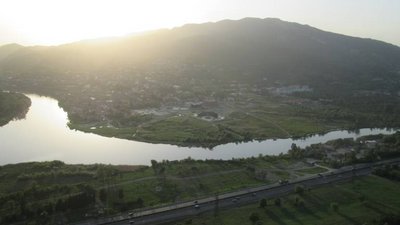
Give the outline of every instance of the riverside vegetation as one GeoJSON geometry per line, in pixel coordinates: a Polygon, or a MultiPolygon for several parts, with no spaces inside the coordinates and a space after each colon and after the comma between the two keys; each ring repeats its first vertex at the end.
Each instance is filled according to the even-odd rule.
{"type": "MultiPolygon", "coordinates": [[[[187,201],[220,193],[220,194],[246,188],[275,183],[281,180],[289,180],[304,176],[328,171],[328,169],[309,162],[310,159],[316,160],[321,164],[337,167],[359,162],[367,162],[400,156],[400,131],[392,135],[379,135],[362,137],[356,140],[341,139],[303,149],[293,145],[287,154],[282,154],[278,156],[261,156],[244,159],[220,160],[199,160],[187,159],[179,161],[152,161],[150,166],[124,166],[96,164],[92,165],[69,165],[60,161],[24,163],[12,165],[5,165],[0,167],[0,224],[8,224],[20,221],[25,221],[29,224],[53,224],[57,222],[70,222],[109,215],[128,210],[159,206],[176,202],[187,201]]],[[[398,184],[391,182],[376,182],[376,179],[368,178],[360,181],[360,190],[372,203],[367,207],[374,207],[377,198],[381,198],[381,203],[390,208],[393,203],[386,200],[399,193],[398,184]],[[385,187],[389,190],[376,195],[377,189],[366,187],[373,184],[380,188],[385,187]]],[[[334,199],[326,195],[330,192],[330,188],[316,191],[318,198],[328,199],[310,203],[314,190],[301,199],[306,207],[311,206],[303,210],[314,212],[318,204],[325,205],[334,199]]],[[[348,203],[352,209],[362,203],[352,203],[357,198],[354,189],[349,199],[341,198],[337,199],[341,213],[348,203]]],[[[385,177],[393,178],[398,177],[398,168],[378,168],[376,173],[385,177]]],[[[272,217],[284,212],[268,206],[272,211],[272,217]]],[[[289,205],[294,197],[289,195],[288,200],[283,199],[282,205],[289,205]]],[[[386,211],[369,214],[369,218],[381,215],[386,216],[386,211]]],[[[255,211],[254,206],[245,207],[246,212],[255,211]]],[[[346,188],[339,188],[338,193],[347,194],[346,188]]],[[[354,209],[359,218],[362,214],[362,210],[354,209]]],[[[315,212],[315,215],[322,216],[325,212],[315,212]]],[[[313,212],[306,219],[311,220],[313,212]]],[[[293,206],[287,213],[292,214],[293,206]]],[[[341,217],[346,217],[350,214],[346,213],[341,217]]],[[[206,219],[206,223],[214,224],[206,219]]],[[[390,212],[396,212],[396,207],[390,212]]],[[[264,214],[259,217],[264,220],[264,214]]],[[[267,205],[272,204],[269,199],[267,205]]]]}
{"type": "Polygon", "coordinates": [[[22,94],[17,93],[13,93],[3,92],[0,91],[0,126],[3,126],[9,122],[14,119],[20,119],[24,118],[31,104],[31,103],[30,99],[22,94]]]}

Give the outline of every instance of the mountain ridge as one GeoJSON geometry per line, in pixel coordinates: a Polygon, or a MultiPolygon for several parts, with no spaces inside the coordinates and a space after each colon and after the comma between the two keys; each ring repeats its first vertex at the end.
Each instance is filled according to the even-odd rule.
{"type": "Polygon", "coordinates": [[[0,61],[0,88],[13,91],[38,93],[55,97],[68,113],[72,128],[104,135],[151,142],[201,146],[214,146],[226,142],[271,138],[283,138],[327,131],[327,130],[369,127],[400,127],[400,48],[383,42],[327,32],[305,25],[274,19],[261,19],[247,18],[237,21],[227,20],[213,23],[191,24],[177,28],[159,30],[140,35],[100,41],[82,41],[64,45],[45,47],[41,46],[27,47],[14,52],[0,61]],[[90,129],[95,126],[103,128],[90,129]]]}
{"type": "Polygon", "coordinates": [[[0,48],[4,46],[11,45],[18,45],[24,47],[58,47],[77,43],[86,42],[90,42],[99,40],[116,39],[122,39],[129,38],[135,36],[140,36],[160,31],[169,31],[184,28],[188,26],[206,25],[229,22],[253,21],[264,21],[266,20],[284,22],[303,26],[329,33],[342,35],[344,36],[357,38],[376,41],[392,45],[396,47],[400,47],[396,44],[381,40],[367,37],[362,37],[344,34],[336,32],[329,31],[324,29],[313,27],[312,25],[294,22],[285,21],[278,18],[266,17],[267,18],[249,17],[244,17],[240,19],[225,19],[213,22],[195,23],[188,23],[183,25],[170,28],[163,28],[145,31],[140,32],[136,32],[130,33],[126,35],[116,36],[108,36],[95,38],[85,39],[69,42],[63,43],[56,45],[23,45],[16,43],[11,43],[0,45],[0,48]]]}
{"type": "Polygon", "coordinates": [[[400,70],[400,47],[380,41],[365,38],[353,37],[321,30],[313,27],[292,22],[286,22],[276,18],[244,18],[240,20],[225,20],[200,24],[189,24],[170,29],[163,29],[126,37],[87,40],[55,46],[45,46],[19,47],[14,51],[1,51],[5,47],[0,47],[0,76],[6,74],[11,75],[40,74],[48,77],[55,76],[62,76],[66,73],[79,73],[94,74],[113,73],[118,70],[124,70],[125,76],[142,71],[150,71],[154,66],[162,70],[175,70],[179,67],[191,67],[187,73],[187,77],[197,73],[208,74],[216,79],[240,79],[245,76],[247,81],[256,83],[266,78],[273,82],[277,82],[289,84],[306,84],[318,87],[314,82],[349,82],[360,85],[368,86],[369,81],[384,77],[385,85],[392,86],[393,81],[397,83],[397,75],[400,70]],[[204,68],[194,73],[193,65],[204,68]]]}

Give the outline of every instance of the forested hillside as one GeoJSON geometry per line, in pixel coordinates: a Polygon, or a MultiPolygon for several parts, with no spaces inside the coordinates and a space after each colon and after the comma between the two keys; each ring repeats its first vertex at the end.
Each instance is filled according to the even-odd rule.
{"type": "Polygon", "coordinates": [[[10,90],[25,91],[48,95],[57,98],[70,117],[71,127],[104,135],[146,141],[180,144],[213,146],[220,143],[277,137],[297,136],[343,128],[378,127],[399,127],[400,103],[400,47],[375,40],[352,37],[324,31],[305,25],[273,19],[246,18],[238,21],[226,20],[214,23],[191,24],[171,29],[153,31],[133,36],[108,39],[89,40],[57,46],[14,47],[6,46],[0,47],[0,87],[10,90]],[[170,133],[171,129],[181,131],[177,133],[170,133]],[[91,131],[91,127],[102,127],[91,131]]]}

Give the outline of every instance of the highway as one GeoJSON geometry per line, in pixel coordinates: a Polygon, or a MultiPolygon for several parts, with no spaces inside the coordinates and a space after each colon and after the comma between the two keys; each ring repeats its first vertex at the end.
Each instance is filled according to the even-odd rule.
{"type": "Polygon", "coordinates": [[[127,224],[155,224],[169,222],[197,215],[202,213],[215,211],[217,203],[219,210],[238,206],[256,202],[263,198],[269,199],[285,195],[294,191],[296,185],[302,185],[306,188],[313,188],[319,186],[348,181],[357,177],[369,175],[372,171],[372,167],[387,164],[398,164],[400,159],[394,159],[374,163],[360,164],[341,168],[333,171],[307,177],[296,180],[292,180],[286,184],[275,184],[262,186],[219,195],[188,202],[179,203],[163,207],[134,212],[129,212],[112,217],[104,218],[78,223],[76,225],[112,224],[118,225],[127,224]]]}

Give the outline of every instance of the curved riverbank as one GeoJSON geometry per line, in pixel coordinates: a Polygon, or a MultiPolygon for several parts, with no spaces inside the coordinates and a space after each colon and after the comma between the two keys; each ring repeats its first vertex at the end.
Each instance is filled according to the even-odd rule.
{"type": "Polygon", "coordinates": [[[293,143],[300,147],[304,147],[313,144],[340,138],[355,138],[366,135],[383,133],[389,135],[397,130],[379,129],[361,129],[356,133],[348,131],[335,131],[320,135],[316,135],[302,139],[293,139],[289,138],[247,142],[238,144],[232,143],[219,145],[211,150],[205,148],[191,147],[182,147],[166,144],[152,144],[115,138],[111,138],[69,129],[67,125],[68,121],[68,114],[60,107],[56,99],[35,95],[26,95],[31,99],[32,103],[25,120],[12,121],[8,124],[0,128],[0,165],[31,161],[59,160],[69,163],[93,163],[149,165],[152,159],[159,161],[166,160],[181,160],[189,157],[193,159],[222,159],[243,158],[262,155],[276,155],[287,152],[293,143]]]}
{"type": "Polygon", "coordinates": [[[15,119],[23,119],[28,111],[30,106],[31,106],[31,99],[22,94],[10,92],[0,92],[0,127],[5,125],[7,124],[11,121],[15,119]]]}

